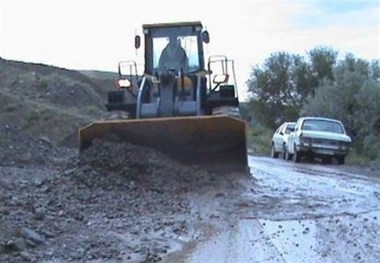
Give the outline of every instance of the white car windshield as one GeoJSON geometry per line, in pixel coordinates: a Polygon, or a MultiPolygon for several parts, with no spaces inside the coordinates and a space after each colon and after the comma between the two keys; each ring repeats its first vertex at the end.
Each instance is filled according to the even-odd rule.
{"type": "Polygon", "coordinates": [[[341,124],[341,123],[335,121],[323,120],[305,120],[303,123],[302,130],[322,131],[335,133],[344,134],[344,130],[341,124]]]}
{"type": "Polygon", "coordinates": [[[288,124],[285,131],[285,134],[289,134],[290,133],[294,130],[295,124],[288,124]]]}

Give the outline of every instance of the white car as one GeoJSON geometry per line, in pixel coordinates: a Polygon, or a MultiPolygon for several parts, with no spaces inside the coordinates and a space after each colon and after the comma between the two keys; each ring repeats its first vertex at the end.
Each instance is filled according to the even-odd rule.
{"type": "Polygon", "coordinates": [[[285,155],[287,160],[294,158],[294,162],[300,162],[303,156],[317,157],[321,157],[325,163],[331,163],[333,158],[336,158],[338,164],[344,164],[346,156],[349,152],[351,144],[351,138],[347,135],[343,124],[338,120],[328,118],[314,117],[302,117],[297,120],[294,130],[289,137],[285,155]]]}
{"type": "Polygon", "coordinates": [[[276,130],[272,137],[271,144],[271,157],[274,158],[278,158],[279,154],[282,153],[284,158],[285,158],[285,151],[287,144],[289,134],[294,130],[295,122],[285,122],[276,130]]]}

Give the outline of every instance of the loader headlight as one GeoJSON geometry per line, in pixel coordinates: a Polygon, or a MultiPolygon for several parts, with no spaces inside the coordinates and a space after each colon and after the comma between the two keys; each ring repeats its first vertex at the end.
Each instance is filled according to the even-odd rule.
{"type": "Polygon", "coordinates": [[[117,82],[118,87],[121,88],[130,88],[131,86],[131,82],[127,79],[119,79],[117,82]]]}

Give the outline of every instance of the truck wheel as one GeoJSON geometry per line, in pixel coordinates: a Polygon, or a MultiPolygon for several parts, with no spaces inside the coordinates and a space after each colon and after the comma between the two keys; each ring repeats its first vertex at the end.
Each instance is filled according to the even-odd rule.
{"type": "Polygon", "coordinates": [[[298,152],[294,146],[294,162],[295,162],[297,163],[301,161],[302,154],[299,150],[298,152]]]}
{"type": "Polygon", "coordinates": [[[345,162],[345,156],[344,155],[342,156],[337,156],[337,162],[339,165],[343,165],[345,162]]]}
{"type": "Polygon", "coordinates": [[[290,154],[286,148],[285,149],[285,154],[284,152],[285,157],[285,160],[291,160],[293,158],[293,154],[290,154]]]}
{"type": "Polygon", "coordinates": [[[323,163],[326,164],[331,164],[332,162],[332,157],[330,156],[324,156],[322,159],[323,163]]]}
{"type": "Polygon", "coordinates": [[[275,151],[275,149],[274,144],[272,144],[271,151],[271,157],[274,158],[278,158],[279,153],[275,151]]]}

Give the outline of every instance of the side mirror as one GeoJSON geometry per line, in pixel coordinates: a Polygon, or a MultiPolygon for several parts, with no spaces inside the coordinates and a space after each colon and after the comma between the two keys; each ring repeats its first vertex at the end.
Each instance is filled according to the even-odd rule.
{"type": "Polygon", "coordinates": [[[135,38],[135,48],[138,49],[140,47],[141,43],[141,37],[138,35],[136,35],[135,38]]]}
{"type": "Polygon", "coordinates": [[[213,79],[213,83],[215,84],[219,84],[228,82],[229,76],[228,74],[217,74],[215,75],[214,75],[213,79]]]}
{"type": "Polygon", "coordinates": [[[120,89],[129,88],[131,87],[131,82],[127,79],[119,79],[117,82],[117,84],[120,89]]]}
{"type": "Polygon", "coordinates": [[[209,34],[208,31],[203,31],[202,34],[202,41],[207,44],[210,42],[209,34]]]}

